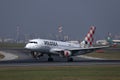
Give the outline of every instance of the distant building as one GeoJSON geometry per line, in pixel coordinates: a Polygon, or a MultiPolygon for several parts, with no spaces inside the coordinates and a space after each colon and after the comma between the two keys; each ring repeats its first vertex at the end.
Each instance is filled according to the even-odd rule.
{"type": "Polygon", "coordinates": [[[3,42],[7,42],[12,43],[17,42],[15,40],[10,38],[7,38],[3,40],[3,42]]]}

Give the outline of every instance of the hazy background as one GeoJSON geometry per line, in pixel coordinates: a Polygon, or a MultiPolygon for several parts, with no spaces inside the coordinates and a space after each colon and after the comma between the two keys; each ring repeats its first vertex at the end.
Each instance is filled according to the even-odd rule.
{"type": "Polygon", "coordinates": [[[114,35],[116,34],[120,34],[120,0],[0,0],[0,37],[10,37],[15,38],[16,36],[17,30],[17,26],[19,26],[20,30],[19,28],[20,35],[33,34],[37,35],[37,37],[44,38],[48,38],[48,36],[58,34],[58,26],[61,25],[63,26],[63,32],[65,35],[69,35],[71,38],[72,39],[83,39],[86,34],[88,31],[90,26],[92,25],[96,26],[97,30],[96,31],[96,39],[103,39],[107,36],[108,32],[110,32],[114,35]]]}

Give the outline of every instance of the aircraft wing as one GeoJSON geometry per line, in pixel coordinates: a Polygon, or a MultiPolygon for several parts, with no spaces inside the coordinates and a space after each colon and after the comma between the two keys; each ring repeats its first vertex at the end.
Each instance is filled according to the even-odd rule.
{"type": "Polygon", "coordinates": [[[73,49],[69,50],[74,54],[72,55],[77,55],[78,52],[79,54],[80,55],[90,53],[97,50],[105,48],[108,48],[110,46],[102,46],[98,47],[94,47],[84,48],[73,49]]]}
{"type": "Polygon", "coordinates": [[[71,51],[75,51],[73,50],[77,51],[75,50],[79,51],[84,50],[82,51],[87,50],[98,50],[104,48],[108,48],[110,46],[101,46],[97,47],[93,47],[83,48],[78,48],[68,49],[71,51]]]}
{"type": "Polygon", "coordinates": [[[82,48],[76,48],[64,49],[59,49],[55,48],[50,50],[51,52],[58,53],[65,51],[65,50],[70,51],[71,51],[73,55],[78,52],[80,52],[82,54],[93,52],[93,51],[98,50],[104,48],[108,48],[110,46],[102,46],[98,47],[94,47],[82,48]]]}

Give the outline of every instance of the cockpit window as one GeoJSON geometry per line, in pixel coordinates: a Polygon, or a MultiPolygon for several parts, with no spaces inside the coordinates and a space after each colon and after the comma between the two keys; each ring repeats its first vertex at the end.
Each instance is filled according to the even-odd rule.
{"type": "Polygon", "coordinates": [[[32,41],[28,43],[32,43],[37,44],[37,42],[33,41],[32,41]]]}

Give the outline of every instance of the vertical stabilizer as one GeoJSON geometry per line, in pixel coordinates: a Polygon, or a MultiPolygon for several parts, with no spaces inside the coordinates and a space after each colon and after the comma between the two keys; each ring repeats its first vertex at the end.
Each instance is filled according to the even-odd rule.
{"type": "Polygon", "coordinates": [[[92,26],[91,26],[89,31],[84,40],[80,43],[81,47],[84,47],[82,48],[87,47],[93,46],[92,45],[94,39],[93,36],[95,32],[96,27],[92,26]]]}
{"type": "Polygon", "coordinates": [[[108,33],[108,36],[106,40],[107,41],[109,45],[113,45],[113,41],[111,33],[108,33]]]}

